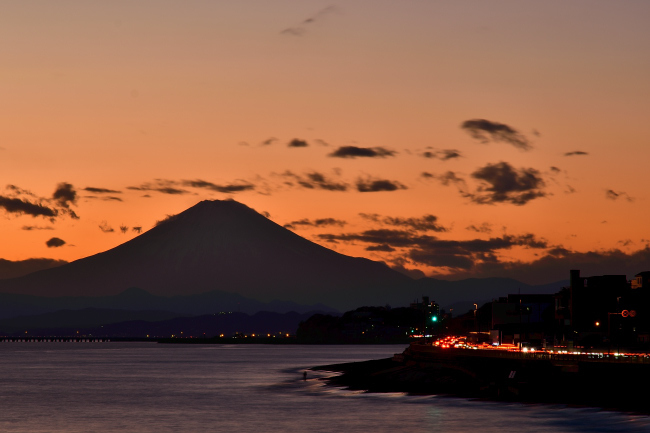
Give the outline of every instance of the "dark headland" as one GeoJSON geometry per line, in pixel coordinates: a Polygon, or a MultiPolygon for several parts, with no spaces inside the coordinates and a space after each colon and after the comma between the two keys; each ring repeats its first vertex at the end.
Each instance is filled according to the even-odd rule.
{"type": "Polygon", "coordinates": [[[311,369],[336,373],[324,379],[330,385],[371,392],[401,392],[424,395],[441,395],[498,401],[530,403],[559,404],[582,407],[594,407],[635,413],[650,414],[644,392],[650,384],[650,359],[646,356],[627,357],[608,355],[602,357],[588,355],[508,352],[484,350],[444,349],[413,342],[405,351],[390,358],[315,367],[311,369]]]}

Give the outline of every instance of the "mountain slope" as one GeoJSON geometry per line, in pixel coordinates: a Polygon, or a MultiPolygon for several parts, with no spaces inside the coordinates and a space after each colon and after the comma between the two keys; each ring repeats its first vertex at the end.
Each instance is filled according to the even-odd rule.
{"type": "Polygon", "coordinates": [[[284,300],[307,304],[320,303],[344,310],[362,305],[381,305],[387,303],[404,303],[413,280],[375,261],[342,255],[309,241],[278,225],[246,206],[234,201],[203,201],[145,233],[113,249],[51,269],[40,271],[18,278],[0,281],[0,293],[16,293],[43,296],[100,296],[115,295],[130,287],[138,287],[152,294],[168,296],[196,294],[216,290],[236,293],[263,301],[284,300]]]}

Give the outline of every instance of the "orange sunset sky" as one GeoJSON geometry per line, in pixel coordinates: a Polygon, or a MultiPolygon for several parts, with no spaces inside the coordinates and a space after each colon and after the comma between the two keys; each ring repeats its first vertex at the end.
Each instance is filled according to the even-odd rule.
{"type": "Polygon", "coordinates": [[[110,249],[204,199],[237,199],[308,239],[342,253],[379,260],[411,274],[453,279],[506,275],[532,284],[568,279],[568,269],[581,268],[584,274],[631,274],[650,269],[649,193],[650,117],[650,1],[634,1],[351,1],[332,3],[312,0],[174,1],[11,1],[0,5],[0,260],[0,277],[11,277],[58,260],[71,261],[110,249]]]}

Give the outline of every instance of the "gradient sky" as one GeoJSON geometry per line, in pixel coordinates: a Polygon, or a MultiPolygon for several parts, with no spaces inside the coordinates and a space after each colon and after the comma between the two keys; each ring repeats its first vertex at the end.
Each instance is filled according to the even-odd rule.
{"type": "Polygon", "coordinates": [[[447,279],[507,275],[534,284],[566,279],[570,268],[581,268],[584,274],[630,274],[650,269],[649,196],[650,172],[644,167],[650,155],[650,2],[644,1],[350,1],[160,1],[37,1],[0,4],[0,217],[0,256],[10,277],[32,257],[71,261],[120,245],[164,218],[206,199],[236,199],[305,237],[342,253],[382,260],[393,266],[447,279]]]}

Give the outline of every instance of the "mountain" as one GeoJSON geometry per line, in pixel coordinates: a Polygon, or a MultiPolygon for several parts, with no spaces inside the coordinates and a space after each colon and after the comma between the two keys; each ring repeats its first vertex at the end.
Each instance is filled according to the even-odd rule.
{"type": "Polygon", "coordinates": [[[0,281],[0,293],[53,297],[104,296],[116,295],[131,287],[137,287],[153,295],[164,296],[194,295],[214,291],[228,292],[265,302],[276,300],[308,304],[321,303],[344,311],[363,305],[406,304],[412,296],[413,280],[381,263],[343,255],[311,242],[280,226],[241,203],[229,200],[221,201],[203,201],[131,240],[110,250],[57,267],[36,272],[17,278],[0,281]]]}
{"type": "Polygon", "coordinates": [[[303,305],[287,301],[274,301],[266,303],[252,299],[233,293],[217,291],[213,291],[192,295],[180,295],[168,297],[153,295],[143,290],[136,288],[130,288],[117,295],[92,297],[88,296],[73,297],[67,296],[54,298],[29,295],[13,294],[0,294],[0,319],[39,315],[65,310],[96,309],[134,311],[153,310],[169,312],[179,315],[195,316],[223,312],[238,312],[252,314],[261,311],[271,311],[281,313],[295,312],[300,313],[315,311],[338,314],[338,310],[333,309],[321,304],[303,305]]]}

